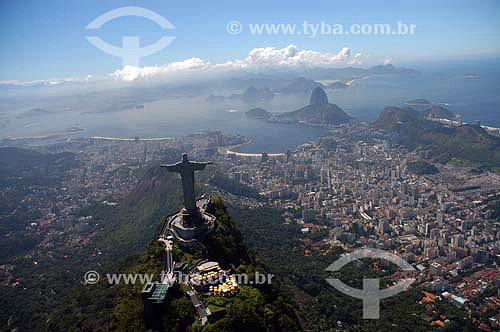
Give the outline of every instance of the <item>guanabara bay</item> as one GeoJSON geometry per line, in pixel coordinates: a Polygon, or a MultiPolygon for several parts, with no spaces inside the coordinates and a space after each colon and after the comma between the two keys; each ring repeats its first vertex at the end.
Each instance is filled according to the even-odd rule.
{"type": "Polygon", "coordinates": [[[0,8],[0,332],[500,332],[500,12],[500,2],[493,0],[394,1],[390,0],[295,2],[278,0],[245,2],[92,0],[80,1],[2,1],[0,8]]]}

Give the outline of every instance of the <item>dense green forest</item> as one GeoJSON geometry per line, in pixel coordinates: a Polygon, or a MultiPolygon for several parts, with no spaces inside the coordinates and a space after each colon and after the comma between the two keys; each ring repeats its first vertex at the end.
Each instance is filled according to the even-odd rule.
{"type": "Polygon", "coordinates": [[[215,172],[212,178],[211,176],[210,183],[213,185],[222,189],[223,190],[236,195],[258,199],[262,198],[261,197],[258,192],[258,191],[249,186],[236,181],[220,174],[219,172],[215,172]]]}
{"type": "Polygon", "coordinates": [[[423,160],[419,160],[409,164],[408,167],[410,171],[418,175],[423,175],[434,174],[439,173],[439,170],[433,165],[423,160]]]}

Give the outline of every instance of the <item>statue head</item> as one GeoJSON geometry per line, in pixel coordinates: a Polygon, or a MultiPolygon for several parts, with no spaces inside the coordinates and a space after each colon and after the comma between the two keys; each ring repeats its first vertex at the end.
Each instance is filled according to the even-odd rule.
{"type": "Polygon", "coordinates": [[[183,162],[187,162],[188,160],[188,158],[187,153],[183,153],[182,156],[182,160],[183,162]]]}

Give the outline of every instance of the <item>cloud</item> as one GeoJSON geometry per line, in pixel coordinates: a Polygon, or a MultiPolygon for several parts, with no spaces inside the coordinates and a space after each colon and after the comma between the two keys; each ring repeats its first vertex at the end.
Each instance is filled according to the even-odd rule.
{"type": "Polygon", "coordinates": [[[384,61],[384,65],[392,64],[392,58],[386,58],[384,61]]]}
{"type": "Polygon", "coordinates": [[[210,65],[199,58],[191,58],[183,61],[167,64],[160,66],[138,67],[128,65],[121,69],[111,74],[111,77],[115,79],[127,81],[149,78],[154,76],[163,75],[201,71],[209,69],[210,65]]]}
{"type": "Polygon", "coordinates": [[[344,63],[351,55],[349,48],[342,48],[337,54],[325,53],[309,50],[299,50],[297,46],[293,45],[280,49],[272,47],[260,48],[256,48],[250,51],[248,56],[243,60],[237,60],[226,63],[226,65],[238,65],[242,68],[254,68],[258,69],[264,67],[307,67],[330,66],[335,66],[344,63]]]}
{"type": "Polygon", "coordinates": [[[309,67],[334,67],[344,65],[361,64],[362,60],[362,53],[356,53],[353,57],[349,48],[343,48],[336,53],[326,53],[310,50],[301,50],[295,45],[289,45],[284,48],[279,48],[269,47],[252,49],[244,59],[237,59],[217,64],[213,64],[206,62],[199,58],[191,58],[183,61],[157,66],[136,67],[128,66],[111,74],[114,79],[126,81],[136,80],[158,76],[203,72],[219,72],[235,70],[254,70],[256,71],[268,69],[289,69],[309,67]]]}
{"type": "Polygon", "coordinates": [[[351,50],[345,47],[334,53],[322,52],[311,50],[301,50],[295,45],[289,45],[283,48],[267,47],[252,49],[244,59],[236,59],[221,63],[211,63],[197,57],[190,58],[180,61],[161,65],[140,67],[126,66],[106,76],[95,77],[90,75],[79,78],[73,78],[42,80],[27,82],[13,80],[9,81],[0,81],[0,85],[21,86],[51,86],[95,82],[103,83],[107,81],[119,81],[123,82],[144,81],[151,79],[175,79],[185,77],[193,78],[222,73],[229,73],[240,70],[257,71],[272,69],[294,69],[318,67],[336,67],[350,65],[360,65],[365,57],[360,53],[352,54],[351,50]]]}
{"type": "Polygon", "coordinates": [[[48,86],[53,86],[62,84],[73,83],[88,82],[93,80],[93,75],[88,75],[84,77],[62,78],[56,78],[45,80],[22,81],[18,80],[0,80],[0,85],[12,86],[23,87],[48,86]]]}
{"type": "Polygon", "coordinates": [[[362,60],[363,56],[362,53],[356,53],[352,58],[349,64],[354,65],[358,65],[362,64],[362,60]]]}

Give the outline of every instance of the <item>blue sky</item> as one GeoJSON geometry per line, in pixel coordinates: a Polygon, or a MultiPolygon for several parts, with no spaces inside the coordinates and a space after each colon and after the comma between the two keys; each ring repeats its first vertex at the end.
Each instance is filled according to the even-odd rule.
{"type": "Polygon", "coordinates": [[[162,36],[169,35],[177,37],[171,44],[158,53],[141,59],[141,66],[161,64],[197,57],[215,63],[244,58],[251,49],[258,47],[273,47],[282,48],[292,43],[303,49],[335,53],[347,46],[355,53],[360,52],[367,57],[366,63],[381,61],[385,58],[392,58],[395,65],[422,61],[441,60],[449,58],[496,56],[500,54],[500,1],[493,0],[473,1],[450,0],[438,1],[294,1],[167,1],[150,0],[136,1],[98,1],[94,0],[74,1],[63,0],[29,1],[1,0],[0,5],[0,80],[29,80],[106,74],[121,68],[122,62],[120,58],[106,54],[89,43],[84,36],[98,36],[109,44],[121,46],[123,36],[140,36],[142,46],[152,44],[162,36]],[[343,25],[385,23],[395,25],[398,21],[417,25],[414,35],[323,35],[313,38],[303,35],[251,35],[246,27],[250,23],[287,23],[300,25],[305,20],[311,23],[324,22],[343,25]],[[165,31],[155,23],[140,17],[121,17],[108,22],[96,31],[84,30],[85,26],[99,16],[110,10],[125,6],[137,6],[149,9],[168,19],[177,29],[165,31]],[[226,24],[235,19],[243,24],[243,32],[233,36],[226,31],[226,24]]]}

